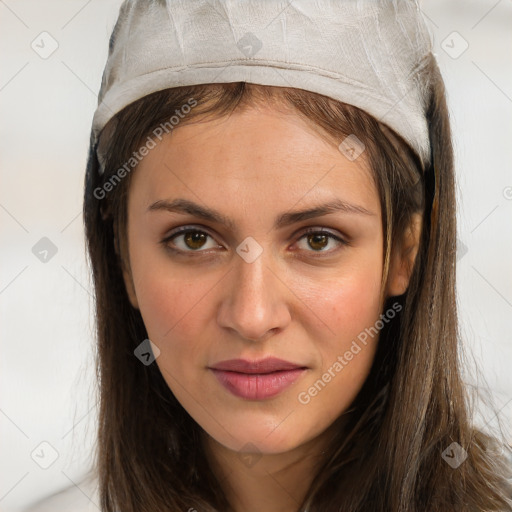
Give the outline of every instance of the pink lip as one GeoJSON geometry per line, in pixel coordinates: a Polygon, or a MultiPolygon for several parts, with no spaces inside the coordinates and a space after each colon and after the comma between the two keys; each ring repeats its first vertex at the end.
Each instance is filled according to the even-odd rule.
{"type": "Polygon", "coordinates": [[[305,365],[298,364],[272,357],[268,357],[263,359],[252,361],[241,359],[233,359],[224,361],[217,363],[211,367],[213,369],[243,373],[254,374],[260,374],[286,370],[293,370],[299,368],[305,368],[305,365]]]}
{"type": "Polygon", "coordinates": [[[303,365],[297,364],[275,358],[270,357],[256,361],[249,361],[242,359],[234,359],[218,363],[210,368],[220,383],[234,395],[245,399],[260,400],[273,397],[283,391],[294,383],[308,368],[303,365]]]}
{"type": "Polygon", "coordinates": [[[272,397],[280,393],[295,382],[307,369],[305,368],[296,368],[291,370],[286,370],[263,374],[251,374],[211,369],[221,384],[234,395],[242,398],[254,400],[260,400],[272,397]]]}

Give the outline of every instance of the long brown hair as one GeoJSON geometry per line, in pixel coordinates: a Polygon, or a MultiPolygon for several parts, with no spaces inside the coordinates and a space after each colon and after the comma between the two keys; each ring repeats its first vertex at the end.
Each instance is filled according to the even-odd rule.
{"type": "Polygon", "coordinates": [[[420,160],[400,136],[360,109],[308,91],[244,83],[206,84],[162,90],[140,99],[120,112],[105,156],[104,173],[100,176],[97,156],[91,146],[85,181],[84,220],[96,300],[99,421],[95,465],[100,487],[101,509],[105,512],[175,512],[187,510],[227,512],[232,509],[207,461],[201,442],[201,429],[176,399],[155,364],[145,366],[134,355],[134,349],[148,336],[140,313],[130,305],[120,269],[126,259],[127,196],[134,167],[119,180],[119,170],[153,131],[192,98],[198,103],[179,123],[188,123],[198,116],[222,116],[260,100],[290,107],[336,144],[353,133],[366,145],[366,155],[381,199],[385,258],[383,283],[387,276],[389,256],[416,211],[424,215],[420,245],[406,294],[387,300],[400,303],[403,309],[380,332],[378,348],[369,376],[349,409],[335,421],[333,439],[303,502],[296,509],[311,512],[393,511],[397,512],[511,510],[512,490],[506,485],[504,460],[499,458],[500,442],[471,426],[467,391],[462,381],[455,291],[456,277],[456,210],[453,153],[444,84],[435,59],[431,55],[420,76],[428,98],[425,107],[431,146],[431,165],[423,171],[420,160]],[[443,459],[442,454],[455,441],[467,452],[467,459],[455,469],[443,459]]]}

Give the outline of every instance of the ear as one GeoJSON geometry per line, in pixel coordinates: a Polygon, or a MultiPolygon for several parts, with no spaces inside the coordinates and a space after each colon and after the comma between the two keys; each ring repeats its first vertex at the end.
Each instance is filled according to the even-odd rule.
{"type": "Polygon", "coordinates": [[[386,288],[386,296],[389,297],[401,295],[406,292],[409,284],[411,274],[418,251],[422,227],[422,216],[418,213],[414,213],[410,224],[407,228],[401,241],[399,241],[392,252],[388,277],[386,288]]]}
{"type": "Polygon", "coordinates": [[[129,259],[128,254],[128,250],[127,243],[123,243],[123,250],[120,249],[119,240],[117,233],[117,228],[114,224],[114,245],[115,251],[118,256],[119,261],[121,266],[126,291],[130,302],[133,308],[139,309],[133,281],[129,259]]]}

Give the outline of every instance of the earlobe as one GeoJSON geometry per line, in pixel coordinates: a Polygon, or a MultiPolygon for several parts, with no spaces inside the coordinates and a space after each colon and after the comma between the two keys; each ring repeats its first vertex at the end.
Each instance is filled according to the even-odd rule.
{"type": "Polygon", "coordinates": [[[422,216],[416,212],[412,218],[409,227],[407,228],[401,243],[398,243],[391,256],[387,287],[386,293],[388,297],[397,296],[401,295],[406,292],[409,285],[411,275],[419,248],[422,226],[422,216]]]}

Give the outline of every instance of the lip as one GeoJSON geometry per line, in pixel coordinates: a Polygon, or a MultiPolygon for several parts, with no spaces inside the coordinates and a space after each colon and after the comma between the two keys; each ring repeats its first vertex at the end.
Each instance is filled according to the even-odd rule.
{"type": "Polygon", "coordinates": [[[211,369],[250,374],[264,374],[278,371],[293,370],[300,368],[305,368],[307,366],[272,357],[268,357],[263,359],[251,361],[243,359],[233,359],[220,362],[212,366],[211,369]]]}
{"type": "Polygon", "coordinates": [[[241,398],[252,400],[262,400],[274,397],[292,385],[309,368],[305,366],[274,358],[268,358],[258,361],[249,361],[241,359],[235,359],[219,363],[209,368],[221,384],[234,395],[241,398]]]}

